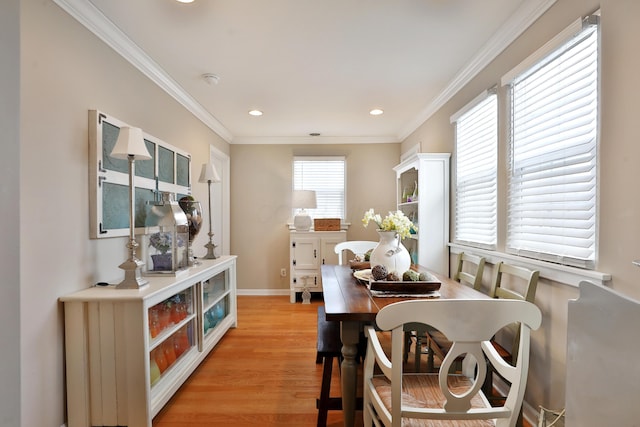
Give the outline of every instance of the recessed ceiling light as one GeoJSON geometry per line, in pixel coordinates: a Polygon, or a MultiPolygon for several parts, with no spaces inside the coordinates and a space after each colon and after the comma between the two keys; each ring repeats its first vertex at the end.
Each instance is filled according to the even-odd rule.
{"type": "Polygon", "coordinates": [[[194,0],[175,0],[181,3],[190,3],[194,2],[194,0]]]}
{"type": "Polygon", "coordinates": [[[372,109],[369,113],[370,115],[374,115],[375,116],[383,114],[383,110],[379,109],[372,109]]]}
{"type": "Polygon", "coordinates": [[[262,111],[258,110],[250,110],[249,113],[249,115],[254,116],[260,116],[264,113],[262,111]]]}
{"type": "Polygon", "coordinates": [[[212,73],[206,73],[202,75],[202,78],[210,85],[216,85],[219,83],[220,79],[221,78],[217,75],[212,73]]]}

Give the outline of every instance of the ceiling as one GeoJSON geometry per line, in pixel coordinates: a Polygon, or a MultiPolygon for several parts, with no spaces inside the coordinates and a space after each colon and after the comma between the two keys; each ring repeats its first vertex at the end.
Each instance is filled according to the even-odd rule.
{"type": "Polygon", "coordinates": [[[556,0],[198,0],[188,5],[169,0],[53,0],[120,53],[230,143],[293,143],[398,142],[405,138],[478,71],[490,61],[556,0]],[[220,78],[217,84],[211,84],[201,76],[211,72],[220,78]],[[375,117],[368,113],[373,108],[384,109],[384,114],[375,117]],[[254,109],[264,111],[261,117],[249,116],[248,111],[254,109]]]}

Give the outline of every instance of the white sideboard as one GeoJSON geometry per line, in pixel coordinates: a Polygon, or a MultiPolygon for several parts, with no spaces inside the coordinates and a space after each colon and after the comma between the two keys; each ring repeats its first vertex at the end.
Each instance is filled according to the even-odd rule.
{"type": "Polygon", "coordinates": [[[153,418],[230,328],[237,326],[236,292],[236,256],[224,256],[215,260],[205,260],[177,277],[149,277],[149,285],[137,290],[119,290],[112,286],[96,286],[59,298],[64,303],[65,325],[68,427],[110,426],[151,427],[153,418]]]}
{"type": "Polygon", "coordinates": [[[320,270],[322,264],[338,264],[338,257],[334,250],[335,245],[346,240],[346,231],[290,231],[290,302],[295,304],[296,298],[296,293],[305,291],[314,292],[322,292],[322,287],[320,270]]]}

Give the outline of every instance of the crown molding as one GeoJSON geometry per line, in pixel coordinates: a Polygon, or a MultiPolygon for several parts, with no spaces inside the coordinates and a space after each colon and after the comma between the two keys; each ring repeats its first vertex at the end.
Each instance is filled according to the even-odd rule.
{"type": "Polygon", "coordinates": [[[558,0],[529,0],[522,5],[493,36],[478,53],[449,83],[446,88],[423,109],[410,124],[405,127],[398,136],[398,140],[403,141],[436,112],[441,108],[459,91],[487,66],[558,0]]]}
{"type": "Polygon", "coordinates": [[[192,97],[139,47],[116,26],[98,9],[87,0],[52,0],[61,8],[84,26],[134,66],[166,92],[223,139],[229,143],[233,140],[232,134],[213,116],[199,103],[192,97]]]}
{"type": "Polygon", "coordinates": [[[249,136],[236,136],[233,140],[233,145],[238,145],[243,144],[247,145],[251,144],[260,145],[278,144],[299,145],[311,144],[316,145],[345,144],[370,144],[393,143],[401,143],[395,136],[355,136],[351,137],[347,136],[284,136],[280,137],[276,136],[267,136],[263,137],[249,136]]]}

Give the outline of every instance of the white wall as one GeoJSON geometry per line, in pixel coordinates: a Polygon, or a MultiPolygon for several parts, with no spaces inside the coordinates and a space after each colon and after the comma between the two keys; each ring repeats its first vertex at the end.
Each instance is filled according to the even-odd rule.
{"type": "Polygon", "coordinates": [[[2,154],[0,158],[0,230],[0,271],[3,275],[0,284],[0,362],[0,426],[20,426],[20,330],[16,325],[20,312],[20,273],[19,269],[20,255],[19,227],[21,223],[19,205],[19,90],[20,77],[19,56],[19,41],[20,29],[19,0],[3,0],[0,5],[0,90],[0,125],[2,154]]]}
{"type": "MultiPolygon", "coordinates": [[[[88,139],[88,109],[99,109],[192,154],[193,195],[200,200],[206,200],[207,185],[197,183],[200,165],[208,160],[210,143],[228,155],[229,145],[50,0],[21,0],[21,35],[20,182],[19,193],[9,198],[20,206],[20,335],[21,427],[58,427],[65,422],[65,392],[63,306],[57,301],[60,296],[85,288],[98,281],[117,282],[124,276],[118,265],[127,258],[126,237],[96,241],[89,238],[88,139]]],[[[195,246],[201,248],[206,242],[206,232],[196,238],[195,246]]],[[[16,314],[8,324],[16,325],[18,303],[14,300],[11,310],[16,314]]],[[[13,169],[17,168],[17,156],[13,156],[13,169]]],[[[17,387],[10,391],[17,395],[17,387]]]]}

